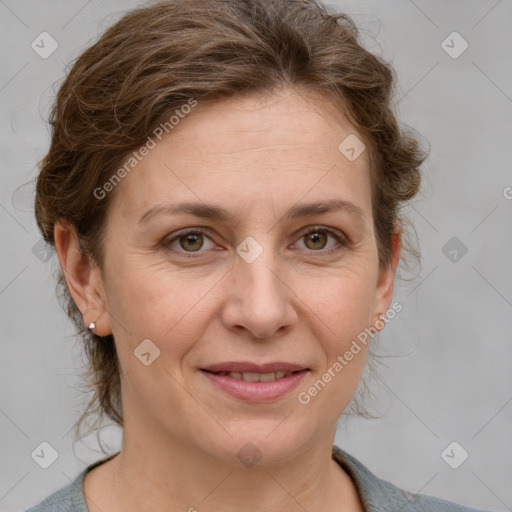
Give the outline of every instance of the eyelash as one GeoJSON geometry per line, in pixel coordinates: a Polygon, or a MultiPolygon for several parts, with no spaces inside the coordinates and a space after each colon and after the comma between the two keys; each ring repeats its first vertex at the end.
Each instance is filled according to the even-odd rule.
{"type": "MultiPolygon", "coordinates": [[[[314,250],[308,250],[312,253],[318,253],[321,255],[328,255],[341,250],[348,246],[348,241],[345,236],[329,228],[313,226],[309,228],[299,236],[298,240],[299,240],[312,233],[324,233],[335,238],[339,245],[326,250],[322,249],[316,251],[314,250]]],[[[177,233],[170,239],[166,240],[164,239],[163,244],[165,248],[173,252],[178,252],[186,258],[195,258],[200,257],[199,254],[208,251],[200,250],[193,252],[188,252],[181,249],[176,249],[170,245],[175,241],[189,234],[200,234],[210,238],[208,235],[209,231],[202,228],[185,228],[177,233]]]]}

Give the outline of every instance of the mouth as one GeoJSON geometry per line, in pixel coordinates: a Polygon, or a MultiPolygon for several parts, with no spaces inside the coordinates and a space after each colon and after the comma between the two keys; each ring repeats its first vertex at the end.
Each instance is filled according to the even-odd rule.
{"type": "Polygon", "coordinates": [[[245,362],[230,362],[213,365],[200,370],[214,384],[233,397],[251,402],[262,402],[276,400],[294,389],[311,369],[299,364],[283,362],[277,362],[258,365],[253,363],[245,362]]]}
{"type": "Polygon", "coordinates": [[[246,382],[268,382],[282,379],[291,375],[299,372],[289,372],[281,371],[264,373],[250,372],[236,372],[232,371],[228,372],[224,371],[225,372],[209,372],[217,375],[226,376],[238,380],[242,380],[246,382]]]}

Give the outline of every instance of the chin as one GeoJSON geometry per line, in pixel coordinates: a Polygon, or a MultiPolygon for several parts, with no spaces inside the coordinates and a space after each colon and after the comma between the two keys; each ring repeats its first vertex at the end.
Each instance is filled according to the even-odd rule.
{"type": "Polygon", "coordinates": [[[208,452],[214,457],[229,465],[252,467],[256,465],[260,466],[276,466],[292,460],[297,454],[303,450],[310,440],[305,431],[295,424],[287,423],[291,418],[285,419],[286,413],[277,420],[251,420],[232,423],[227,429],[231,435],[223,436],[223,440],[219,438],[208,443],[208,452]]]}

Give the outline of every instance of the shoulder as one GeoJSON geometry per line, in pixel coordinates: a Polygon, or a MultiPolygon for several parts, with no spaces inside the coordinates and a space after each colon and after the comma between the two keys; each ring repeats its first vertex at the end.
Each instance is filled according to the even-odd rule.
{"type": "Polygon", "coordinates": [[[411,498],[411,502],[415,502],[416,505],[412,504],[410,509],[411,511],[426,512],[478,512],[487,512],[455,503],[431,496],[423,494],[413,495],[412,493],[411,498]]]}
{"type": "Polygon", "coordinates": [[[55,492],[36,505],[24,512],[89,512],[85,500],[83,488],[84,478],[87,473],[96,467],[108,461],[120,453],[116,452],[103,459],[99,460],[88,466],[69,484],[55,492]]]}
{"type": "Polygon", "coordinates": [[[72,483],[56,491],[36,505],[26,511],[27,512],[88,512],[83,496],[82,485],[83,478],[88,468],[81,472],[72,483]]]}
{"type": "Polygon", "coordinates": [[[83,481],[86,474],[94,468],[106,462],[116,456],[120,452],[117,452],[101,460],[95,462],[87,467],[68,485],[56,491],[43,500],[39,503],[24,512],[88,512],[88,510],[83,492],[83,481]]]}
{"type": "Polygon", "coordinates": [[[395,512],[401,509],[411,512],[487,512],[424,494],[415,494],[399,488],[390,482],[379,478],[359,461],[334,444],[333,449],[333,457],[352,478],[359,492],[367,512],[395,512]]]}

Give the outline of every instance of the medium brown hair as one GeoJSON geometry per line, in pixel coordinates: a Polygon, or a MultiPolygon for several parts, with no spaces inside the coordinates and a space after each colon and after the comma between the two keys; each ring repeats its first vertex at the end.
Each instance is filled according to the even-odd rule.
{"type": "MultiPolygon", "coordinates": [[[[391,103],[396,79],[391,66],[362,47],[356,25],[347,15],[334,12],[315,0],[172,0],[130,10],[75,61],[59,89],[50,116],[52,135],[49,151],[39,164],[35,203],[36,220],[46,242],[54,247],[54,225],[60,219],[75,225],[83,252],[102,268],[104,251],[102,238],[111,194],[99,201],[93,191],[104,185],[130,153],[142,146],[160,121],[192,98],[202,105],[244,93],[269,94],[285,87],[330,98],[359,131],[369,151],[372,189],[372,208],[380,265],[390,263],[391,237],[396,222],[401,222],[400,207],[417,194],[420,184],[420,166],[427,156],[409,130],[399,127],[391,103]]],[[[83,342],[88,360],[89,384],[94,393],[78,423],[90,416],[108,417],[122,427],[121,378],[113,336],[99,337],[88,330],[59,269],[57,291],[83,342]]]]}

